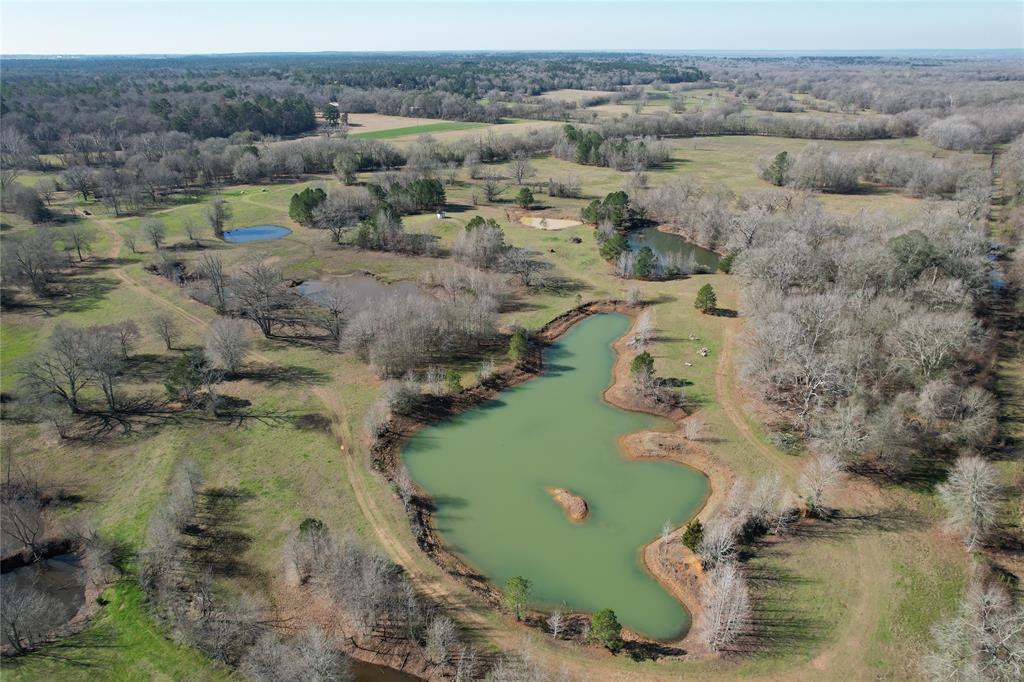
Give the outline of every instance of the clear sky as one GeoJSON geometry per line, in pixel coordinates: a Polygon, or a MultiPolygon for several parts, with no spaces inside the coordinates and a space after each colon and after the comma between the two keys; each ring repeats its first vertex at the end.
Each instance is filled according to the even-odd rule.
{"type": "Polygon", "coordinates": [[[523,0],[466,0],[453,2],[374,0],[275,0],[134,0],[108,1],[0,0],[0,54],[175,54],[252,52],[462,50],[772,50],[999,49],[1024,47],[1024,0],[939,2],[932,0],[749,0],[645,0],[532,2],[523,0]]]}

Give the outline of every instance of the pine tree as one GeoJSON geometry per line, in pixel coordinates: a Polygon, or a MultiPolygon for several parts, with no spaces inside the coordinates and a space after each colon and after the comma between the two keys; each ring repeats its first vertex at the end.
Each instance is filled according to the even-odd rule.
{"type": "Polygon", "coordinates": [[[713,313],[717,308],[717,297],[713,287],[709,284],[705,284],[699,289],[693,306],[704,314],[713,313]]]}

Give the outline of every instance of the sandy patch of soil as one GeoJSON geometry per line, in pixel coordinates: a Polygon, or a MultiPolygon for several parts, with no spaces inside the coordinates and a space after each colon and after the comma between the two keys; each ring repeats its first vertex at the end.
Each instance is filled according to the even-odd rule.
{"type": "Polygon", "coordinates": [[[577,226],[583,224],[578,220],[555,218],[549,218],[541,216],[523,216],[518,220],[522,224],[542,230],[559,230],[577,226]]]}

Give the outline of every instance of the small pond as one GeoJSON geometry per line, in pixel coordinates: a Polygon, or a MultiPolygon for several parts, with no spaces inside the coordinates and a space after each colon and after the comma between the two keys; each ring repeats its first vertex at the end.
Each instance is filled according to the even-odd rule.
{"type": "Polygon", "coordinates": [[[68,621],[84,604],[85,573],[78,557],[72,554],[62,554],[50,558],[44,561],[20,567],[3,574],[3,589],[19,589],[33,587],[47,594],[61,604],[66,611],[63,618],[55,617],[53,625],[68,621]]]}
{"type": "Polygon", "coordinates": [[[248,242],[280,239],[292,233],[291,230],[282,226],[272,225],[260,225],[238,228],[230,230],[224,232],[224,241],[231,243],[244,243],[248,242]]]}
{"type": "Polygon", "coordinates": [[[646,246],[650,248],[657,254],[676,255],[686,262],[692,258],[695,265],[709,272],[714,272],[717,268],[719,257],[716,253],[692,244],[678,235],[661,231],[654,226],[628,231],[627,238],[630,246],[633,250],[638,250],[646,246]]]}
{"type": "Polygon", "coordinates": [[[532,581],[535,605],[595,612],[607,606],[615,611],[623,625],[657,639],[669,639],[686,631],[690,614],[639,563],[640,548],[655,539],[666,519],[677,526],[690,518],[702,504],[708,488],[706,477],[697,471],[666,461],[638,461],[625,458],[618,441],[626,433],[671,426],[668,421],[646,414],[620,410],[603,401],[601,394],[610,382],[615,353],[609,345],[628,330],[629,318],[616,314],[602,314],[583,320],[545,351],[544,375],[506,391],[479,407],[418,432],[405,447],[402,456],[413,478],[431,495],[436,506],[435,524],[446,545],[499,587],[511,576],[521,575],[532,581]],[[565,487],[589,502],[590,519],[573,524],[547,493],[547,488],[565,487]]]}
{"type": "Polygon", "coordinates": [[[397,294],[413,294],[420,293],[419,287],[415,282],[407,281],[400,281],[392,283],[385,283],[371,276],[355,274],[346,276],[315,280],[305,281],[296,288],[300,294],[316,302],[325,290],[333,286],[337,286],[349,296],[355,311],[362,309],[386,296],[397,294]]]}

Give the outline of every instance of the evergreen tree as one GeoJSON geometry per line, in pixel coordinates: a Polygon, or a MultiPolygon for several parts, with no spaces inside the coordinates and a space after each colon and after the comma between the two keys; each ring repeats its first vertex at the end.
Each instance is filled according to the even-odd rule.
{"type": "Polygon", "coordinates": [[[703,526],[699,519],[696,519],[689,524],[685,528],[682,540],[684,545],[692,551],[696,551],[703,539],[704,533],[703,526]]]}
{"type": "Polygon", "coordinates": [[[323,189],[307,187],[300,192],[292,195],[289,207],[289,216],[297,222],[303,225],[308,225],[312,223],[314,209],[326,200],[326,194],[323,189]]]}
{"type": "Polygon", "coordinates": [[[599,611],[593,616],[590,633],[591,640],[604,646],[614,653],[622,647],[621,626],[614,611],[606,608],[599,611]]]}
{"type": "Polygon", "coordinates": [[[506,581],[503,593],[503,602],[506,607],[513,612],[517,620],[521,620],[523,610],[529,598],[531,584],[529,580],[521,576],[513,576],[506,581]]]}
{"type": "Polygon", "coordinates": [[[649,279],[656,273],[657,267],[657,261],[654,253],[650,247],[644,246],[637,254],[635,259],[633,272],[634,276],[640,279],[649,279]]]}
{"type": "Polygon", "coordinates": [[[775,156],[767,171],[767,179],[773,184],[777,186],[783,186],[788,182],[789,176],[789,172],[792,166],[792,161],[785,150],[775,156]]]}
{"type": "Polygon", "coordinates": [[[624,235],[617,233],[605,240],[601,245],[599,251],[601,257],[608,261],[613,261],[618,259],[619,255],[629,250],[628,241],[624,235]]]}
{"type": "Polygon", "coordinates": [[[630,367],[630,371],[633,376],[639,378],[651,378],[654,374],[654,362],[653,357],[648,351],[644,351],[633,358],[630,367]]]}
{"type": "Polygon", "coordinates": [[[716,294],[713,288],[710,284],[705,284],[699,289],[693,306],[704,314],[713,313],[717,307],[717,299],[716,294]]]}

